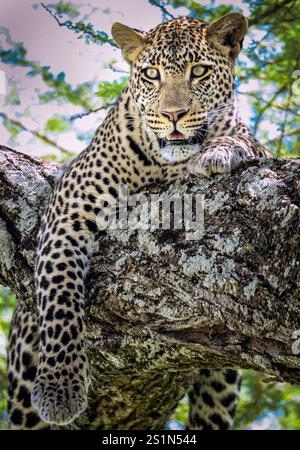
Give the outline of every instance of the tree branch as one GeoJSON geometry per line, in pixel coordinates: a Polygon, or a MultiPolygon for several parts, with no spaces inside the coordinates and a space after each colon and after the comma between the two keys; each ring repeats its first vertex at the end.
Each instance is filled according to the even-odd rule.
{"type": "Polygon", "coordinates": [[[80,119],[87,116],[98,112],[102,110],[106,110],[110,108],[114,105],[114,102],[110,103],[104,103],[106,104],[99,106],[101,107],[96,107],[92,109],[87,110],[83,112],[74,114],[68,117],[66,117],[66,120],[71,121],[73,121],[77,119],[80,119]]]}
{"type": "Polygon", "coordinates": [[[102,31],[95,31],[93,26],[90,22],[86,24],[82,22],[73,23],[69,20],[62,22],[52,10],[43,3],[41,1],[41,6],[52,16],[60,27],[66,27],[70,30],[81,35],[79,37],[85,36],[87,42],[91,42],[96,43],[102,45],[107,43],[114,47],[118,47],[112,38],[111,40],[106,33],[102,31]]]}
{"type": "Polygon", "coordinates": [[[148,0],[151,5],[157,7],[161,10],[162,14],[163,21],[169,20],[171,19],[175,19],[175,16],[170,13],[167,9],[165,5],[169,3],[168,2],[160,0],[148,0]]]}
{"type": "MultiPolygon", "coordinates": [[[[287,137],[295,136],[300,135],[300,129],[298,128],[296,129],[294,129],[288,132],[285,132],[283,136],[284,138],[287,137]]],[[[280,139],[281,135],[280,135],[276,137],[267,141],[263,142],[263,145],[269,146],[271,144],[275,142],[279,139],[280,139]]]]}
{"type": "MultiPolygon", "coordinates": [[[[300,229],[300,161],[296,159],[287,160],[248,161],[231,176],[219,176],[209,180],[187,177],[170,186],[155,187],[154,192],[183,195],[189,193],[204,195],[204,234],[200,240],[187,240],[183,230],[117,230],[111,231],[101,238],[87,282],[86,315],[86,341],[93,379],[88,410],[73,423],[72,428],[139,429],[158,428],[162,426],[191,382],[198,367],[240,367],[263,371],[275,380],[300,383],[300,361],[294,332],[300,329],[300,247],[299,243],[300,229]]],[[[0,282],[13,290],[20,301],[36,315],[35,292],[33,273],[37,229],[41,213],[60,169],[59,165],[30,157],[1,146],[0,151],[0,245],[2,252],[0,263],[0,282]]]]}
{"type": "Polygon", "coordinates": [[[2,117],[4,122],[4,124],[12,124],[14,125],[21,130],[30,132],[32,135],[36,137],[43,142],[53,147],[58,150],[63,154],[69,157],[73,156],[72,152],[59,145],[53,140],[44,134],[36,130],[32,130],[26,127],[23,123],[18,120],[9,117],[6,113],[2,112],[0,112],[0,117],[2,117]]]}
{"type": "Polygon", "coordinates": [[[295,0],[282,0],[268,8],[263,12],[260,12],[258,16],[256,17],[250,18],[248,21],[249,26],[260,24],[264,21],[264,19],[271,17],[283,8],[292,4],[295,3],[295,0]]]}

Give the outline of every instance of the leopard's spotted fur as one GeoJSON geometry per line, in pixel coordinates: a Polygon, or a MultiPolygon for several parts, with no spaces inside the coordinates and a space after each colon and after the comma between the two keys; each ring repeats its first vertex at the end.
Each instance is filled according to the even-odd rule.
{"type": "MultiPolygon", "coordinates": [[[[110,111],[88,147],[73,161],[60,180],[51,197],[40,227],[36,269],[37,294],[40,318],[39,325],[18,305],[11,331],[9,357],[9,374],[10,418],[12,428],[41,428],[49,423],[68,424],[86,408],[89,382],[87,361],[83,344],[84,322],[84,281],[98,230],[95,218],[105,221],[119,197],[119,185],[124,184],[131,193],[152,183],[170,182],[188,170],[196,174],[207,176],[217,173],[229,173],[242,159],[264,156],[268,153],[256,142],[239,118],[234,97],[234,63],[247,28],[247,21],[241,14],[233,13],[209,25],[199,20],[181,18],[165,23],[146,33],[137,31],[120,24],[113,25],[113,34],[131,68],[129,80],[121,96],[110,111]]],[[[232,370],[207,371],[201,370],[190,394],[190,411],[189,428],[223,429],[231,424],[238,395],[239,376],[232,370]]]]}

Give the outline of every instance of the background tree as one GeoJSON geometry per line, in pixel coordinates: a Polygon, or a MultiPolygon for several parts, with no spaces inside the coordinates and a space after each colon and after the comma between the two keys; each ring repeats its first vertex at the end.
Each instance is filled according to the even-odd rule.
{"type": "MultiPolygon", "coordinates": [[[[100,123],[108,108],[120,94],[126,81],[127,67],[122,62],[109,33],[101,29],[101,24],[92,21],[100,6],[92,5],[84,8],[79,1],[69,2],[56,1],[42,4],[31,2],[37,19],[48,17],[59,30],[65,30],[70,39],[77,38],[85,42],[86,48],[94,47],[105,50],[109,56],[101,62],[108,79],[100,78],[96,72],[92,79],[75,84],[70,81],[71,70],[55,71],[48,65],[35,60],[23,42],[17,42],[5,22],[0,24],[0,53],[1,69],[8,74],[8,88],[0,112],[0,132],[5,130],[6,143],[21,150],[25,134],[29,145],[25,148],[39,148],[43,158],[66,161],[74,155],[74,147],[83,148],[89,141],[96,127],[100,123]],[[26,81],[36,86],[29,102],[22,99],[22,88],[26,81]],[[42,105],[48,111],[40,117],[42,105]],[[69,140],[64,136],[72,136],[69,140]]],[[[280,157],[300,157],[300,114],[299,110],[300,86],[300,0],[238,1],[207,1],[204,6],[192,0],[148,1],[138,1],[136,6],[142,15],[147,3],[160,13],[163,21],[182,15],[187,15],[210,21],[231,11],[248,11],[250,29],[237,70],[237,83],[239,99],[245,114],[247,109],[246,119],[257,138],[268,146],[274,155],[280,157]]],[[[255,427],[263,421],[264,426],[300,429],[300,388],[275,383],[264,385],[262,375],[245,372],[246,380],[236,426],[240,428],[255,427]],[[259,395],[263,388],[264,396],[259,395]]],[[[13,296],[6,288],[2,288],[0,302],[0,420],[5,428],[5,363],[4,349],[11,309],[14,303],[13,296]]],[[[184,400],[173,419],[182,424],[187,405],[184,400]]],[[[111,17],[112,22],[116,19],[116,11],[103,8],[100,12],[111,17]]]]}

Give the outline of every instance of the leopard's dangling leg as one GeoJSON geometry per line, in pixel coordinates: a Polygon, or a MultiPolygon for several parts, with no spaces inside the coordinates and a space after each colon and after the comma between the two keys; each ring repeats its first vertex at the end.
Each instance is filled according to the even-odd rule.
{"type": "Polygon", "coordinates": [[[189,416],[187,429],[196,430],[223,430],[230,429],[232,426],[239,397],[241,382],[241,376],[237,370],[227,369],[213,370],[201,369],[189,393],[189,416]]]}
{"type": "Polygon", "coordinates": [[[34,429],[36,430],[49,428],[49,424],[47,424],[40,419],[37,410],[31,405],[31,393],[37,370],[38,354],[38,344],[39,340],[38,327],[37,323],[33,317],[31,312],[24,311],[22,305],[18,304],[14,313],[9,336],[8,357],[8,403],[9,423],[11,429],[27,430],[34,429]]]}

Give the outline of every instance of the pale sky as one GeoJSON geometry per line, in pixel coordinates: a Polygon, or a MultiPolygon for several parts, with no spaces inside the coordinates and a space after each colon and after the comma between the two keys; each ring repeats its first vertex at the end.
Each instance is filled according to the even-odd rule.
{"type": "MultiPolygon", "coordinates": [[[[65,27],[60,27],[49,13],[42,8],[39,3],[32,0],[0,0],[0,26],[9,29],[13,41],[22,42],[28,51],[27,58],[49,66],[53,74],[57,74],[62,71],[66,73],[66,81],[75,86],[80,83],[92,80],[102,81],[118,79],[121,75],[104,68],[104,64],[113,59],[118,60],[117,67],[121,69],[127,70],[127,64],[122,61],[120,51],[108,45],[101,46],[93,44],[86,45],[84,38],[79,40],[77,35],[65,27]]],[[[80,112],[80,108],[70,104],[53,102],[49,104],[41,105],[37,96],[37,90],[48,90],[39,77],[27,77],[28,68],[13,67],[0,62],[0,68],[6,76],[7,92],[16,85],[22,103],[18,106],[5,105],[4,96],[0,94],[0,109],[10,116],[19,119],[28,129],[39,129],[41,124],[45,124],[48,119],[54,115],[72,115],[80,112]]],[[[79,0],[72,0],[73,4],[80,6],[81,17],[75,17],[75,21],[82,19],[86,22],[91,22],[97,30],[102,30],[110,34],[112,22],[118,21],[137,28],[147,30],[161,22],[161,9],[152,6],[145,0],[90,0],[86,2],[79,0]]],[[[76,131],[86,133],[97,128],[105,113],[101,112],[73,121],[74,130],[55,136],[49,136],[66,149],[77,152],[85,148],[86,143],[77,138],[76,131]]],[[[0,122],[0,143],[36,155],[54,153],[53,149],[35,138],[28,132],[21,132],[17,138],[12,141],[6,128],[0,122]]],[[[239,99],[241,114],[246,122],[249,122],[250,113],[246,96],[242,95],[239,99]]],[[[246,15],[250,12],[248,6],[240,0],[232,1],[221,1],[216,0],[215,4],[231,4],[242,10],[246,15]]],[[[188,11],[184,8],[174,10],[167,8],[175,15],[186,15],[188,11]]],[[[244,87],[244,91],[258,89],[250,80],[244,87]]],[[[5,42],[4,35],[0,35],[1,45],[5,48],[10,48],[5,42]]],[[[95,106],[99,105],[97,98],[95,98],[95,106]]],[[[209,1],[202,1],[201,4],[209,4],[209,1]]]]}

